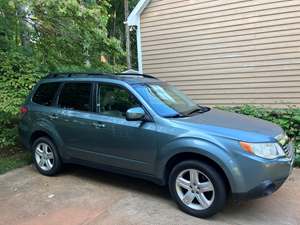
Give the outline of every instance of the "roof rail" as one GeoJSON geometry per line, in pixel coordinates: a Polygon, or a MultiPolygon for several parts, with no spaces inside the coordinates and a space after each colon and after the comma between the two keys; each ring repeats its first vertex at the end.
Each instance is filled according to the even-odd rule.
{"type": "Polygon", "coordinates": [[[147,78],[154,79],[159,79],[151,75],[147,74],[133,73],[127,72],[125,73],[115,73],[115,75],[128,76],[134,76],[147,78]]]}
{"type": "Polygon", "coordinates": [[[92,72],[58,72],[56,73],[50,73],[44,78],[47,79],[51,78],[68,77],[74,77],[78,75],[93,76],[131,76],[142,77],[146,78],[157,79],[157,78],[151,75],[146,74],[132,73],[110,73],[92,72]]]}
{"type": "Polygon", "coordinates": [[[100,75],[98,76],[102,75],[101,76],[107,75],[111,75],[112,74],[107,74],[96,72],[56,72],[54,73],[50,73],[44,78],[56,78],[61,76],[66,77],[70,77],[78,75],[83,75],[90,76],[95,75],[93,76],[100,75]]]}

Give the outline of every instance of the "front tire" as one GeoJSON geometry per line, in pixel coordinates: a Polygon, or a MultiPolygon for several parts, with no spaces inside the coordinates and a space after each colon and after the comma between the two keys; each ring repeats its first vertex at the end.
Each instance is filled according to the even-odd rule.
{"type": "Polygon", "coordinates": [[[191,160],[187,161],[184,161],[176,165],[172,170],[169,177],[169,189],[173,199],[175,200],[179,208],[183,211],[193,216],[201,218],[205,218],[210,217],[214,215],[220,211],[225,205],[227,197],[226,188],[224,181],[216,169],[212,167],[206,163],[200,161],[191,160]]]}
{"type": "Polygon", "coordinates": [[[48,176],[52,176],[56,174],[61,170],[62,164],[61,160],[58,154],[56,146],[54,144],[49,138],[45,137],[40,137],[42,138],[39,138],[33,143],[32,148],[32,155],[34,164],[38,171],[42,174],[48,176]]]}

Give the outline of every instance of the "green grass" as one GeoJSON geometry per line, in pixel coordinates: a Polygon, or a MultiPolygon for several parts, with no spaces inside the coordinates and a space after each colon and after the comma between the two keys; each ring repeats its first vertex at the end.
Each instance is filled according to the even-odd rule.
{"type": "Polygon", "coordinates": [[[29,152],[24,152],[22,151],[10,156],[0,156],[0,174],[3,174],[11,170],[28,165],[31,163],[31,156],[29,152]]]}

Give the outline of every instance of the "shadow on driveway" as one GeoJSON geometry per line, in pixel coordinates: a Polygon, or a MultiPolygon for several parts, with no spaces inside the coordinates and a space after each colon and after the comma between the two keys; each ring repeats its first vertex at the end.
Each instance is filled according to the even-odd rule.
{"type": "Polygon", "coordinates": [[[141,179],[128,176],[104,171],[77,165],[66,165],[61,175],[65,174],[66,175],[70,175],[89,181],[94,182],[98,182],[99,184],[103,184],[118,188],[120,188],[129,192],[133,192],[141,194],[146,195],[154,196],[163,200],[171,201],[171,197],[168,191],[167,187],[157,185],[149,181],[141,179]]]}

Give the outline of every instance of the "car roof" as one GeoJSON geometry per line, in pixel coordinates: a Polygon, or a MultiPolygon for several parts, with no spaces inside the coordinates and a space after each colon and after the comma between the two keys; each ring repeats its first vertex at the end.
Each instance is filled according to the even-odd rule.
{"type": "Polygon", "coordinates": [[[122,81],[130,84],[147,83],[162,82],[153,76],[148,74],[130,73],[117,73],[111,74],[105,73],[101,73],[95,72],[97,73],[81,72],[65,72],[63,73],[50,73],[42,80],[43,84],[45,82],[63,81],[61,82],[70,81],[77,81],[75,80],[82,81],[122,81]]]}

